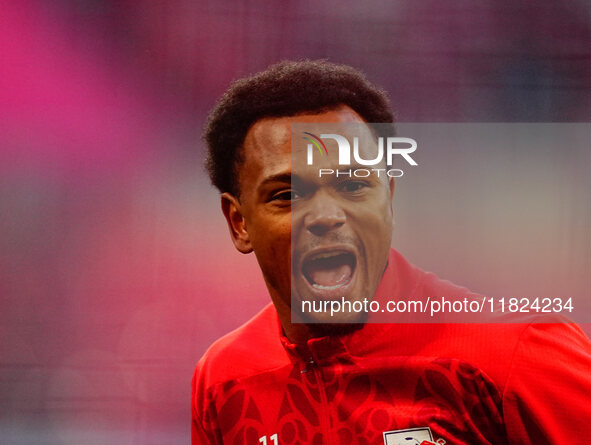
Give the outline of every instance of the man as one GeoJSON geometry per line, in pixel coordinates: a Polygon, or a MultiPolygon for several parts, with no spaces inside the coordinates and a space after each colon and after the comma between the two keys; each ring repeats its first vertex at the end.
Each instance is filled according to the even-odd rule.
{"type": "MultiPolygon", "coordinates": [[[[193,380],[192,411],[193,444],[404,444],[409,443],[488,444],[587,443],[591,416],[591,348],[585,335],[573,324],[548,323],[476,324],[440,323],[373,324],[366,314],[345,313],[334,320],[325,312],[291,312],[305,301],[328,301],[337,297],[352,304],[363,298],[378,301],[385,297],[420,298],[431,296],[474,297],[470,292],[412,266],[390,246],[392,228],[394,179],[377,173],[362,179],[352,176],[320,178],[298,161],[309,147],[291,134],[301,124],[313,128],[333,125],[345,132],[368,123],[393,123],[393,116],[387,97],[351,67],[311,61],[280,63],[255,76],[235,82],[212,110],[205,135],[209,150],[208,167],[212,181],[221,193],[221,204],[234,245],[241,253],[256,253],[272,302],[249,322],[216,342],[198,363],[193,380]]],[[[321,167],[337,168],[336,152],[333,145],[316,157],[321,167]]],[[[362,138],[377,135],[369,130],[362,138]]],[[[371,153],[358,153],[367,160],[371,153]]]]}

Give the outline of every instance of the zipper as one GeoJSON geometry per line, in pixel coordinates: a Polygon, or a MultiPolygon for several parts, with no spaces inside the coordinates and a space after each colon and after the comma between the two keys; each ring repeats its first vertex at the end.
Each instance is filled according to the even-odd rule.
{"type": "Polygon", "coordinates": [[[306,373],[310,368],[313,371],[319,390],[322,409],[320,414],[321,420],[322,430],[324,431],[326,438],[326,444],[333,444],[332,437],[332,433],[330,425],[330,419],[328,407],[328,402],[324,387],[323,382],[322,374],[317,364],[311,356],[305,369],[306,373]]]}

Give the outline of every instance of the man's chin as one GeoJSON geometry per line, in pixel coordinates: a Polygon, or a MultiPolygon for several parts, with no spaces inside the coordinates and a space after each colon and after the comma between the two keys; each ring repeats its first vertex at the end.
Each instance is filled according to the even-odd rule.
{"type": "Polygon", "coordinates": [[[299,320],[295,323],[304,323],[313,337],[332,336],[340,336],[357,331],[362,328],[367,321],[368,314],[364,312],[355,313],[354,312],[331,314],[329,311],[320,313],[294,314],[292,311],[292,322],[299,320]]]}

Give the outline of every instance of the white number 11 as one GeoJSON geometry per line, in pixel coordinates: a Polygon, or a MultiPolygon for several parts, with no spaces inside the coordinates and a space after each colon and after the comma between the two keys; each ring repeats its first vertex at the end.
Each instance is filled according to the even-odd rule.
{"type": "MultiPolygon", "coordinates": [[[[273,445],[278,445],[278,434],[276,433],[272,435],[270,437],[273,445]]],[[[263,436],[259,438],[259,442],[263,444],[263,445],[267,445],[267,436],[263,436]]]]}

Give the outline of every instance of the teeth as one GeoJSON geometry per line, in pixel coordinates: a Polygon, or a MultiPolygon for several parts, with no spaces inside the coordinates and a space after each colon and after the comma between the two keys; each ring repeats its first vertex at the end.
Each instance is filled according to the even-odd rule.
{"type": "Polygon", "coordinates": [[[313,283],[312,286],[313,287],[320,290],[331,290],[339,288],[343,286],[343,283],[339,283],[335,285],[329,286],[322,285],[315,283],[313,283]]]}
{"type": "Polygon", "coordinates": [[[301,272],[309,284],[318,291],[323,292],[328,292],[341,289],[351,280],[355,266],[355,259],[352,253],[340,249],[335,251],[330,251],[318,252],[308,257],[303,263],[301,272]]]}
{"type": "Polygon", "coordinates": [[[344,252],[340,252],[336,253],[332,252],[328,252],[326,253],[322,253],[315,255],[310,259],[312,260],[325,259],[335,257],[344,254],[344,252]]]}

